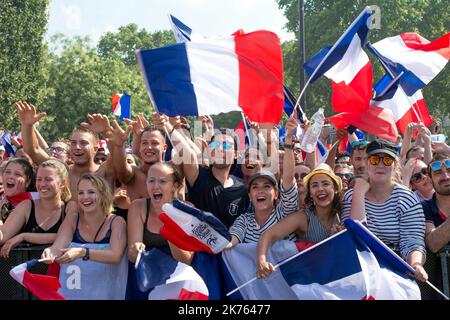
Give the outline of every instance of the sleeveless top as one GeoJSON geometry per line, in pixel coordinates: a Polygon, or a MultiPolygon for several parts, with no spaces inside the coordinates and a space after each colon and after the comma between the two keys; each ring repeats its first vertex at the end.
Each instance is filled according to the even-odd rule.
{"type": "MultiPolygon", "coordinates": [[[[308,229],[306,233],[300,236],[297,236],[297,241],[302,242],[319,242],[327,238],[331,235],[331,230],[325,228],[320,222],[314,213],[309,208],[305,208],[304,211],[307,216],[308,222],[308,229]]],[[[337,223],[336,217],[334,223],[337,223]]]]}
{"type": "Polygon", "coordinates": [[[86,243],[105,244],[109,244],[112,230],[112,224],[114,220],[117,216],[115,214],[110,223],[109,228],[103,239],[99,240],[100,241],[95,241],[100,231],[105,223],[107,219],[106,217],[105,219],[98,229],[94,238],[94,242],[89,242],[84,240],[81,235],[78,228],[79,222],[79,215],[78,213],[76,228],[75,232],[73,236],[72,242],[77,243],[86,243]]]}
{"type": "Polygon", "coordinates": [[[147,197],[146,202],[146,218],[144,224],[143,242],[146,246],[146,250],[150,250],[151,248],[155,248],[168,247],[168,243],[166,239],[159,234],[158,233],[154,233],[148,230],[147,227],[149,216],[150,203],[151,199],[147,197]]]}
{"type": "Polygon", "coordinates": [[[31,204],[30,215],[27,223],[23,228],[21,232],[22,233],[57,233],[58,230],[63,221],[65,216],[65,211],[66,205],[65,202],[61,208],[61,211],[59,220],[50,228],[47,230],[42,229],[38,224],[36,220],[35,211],[35,204],[33,200],[32,199],[31,204]]]}

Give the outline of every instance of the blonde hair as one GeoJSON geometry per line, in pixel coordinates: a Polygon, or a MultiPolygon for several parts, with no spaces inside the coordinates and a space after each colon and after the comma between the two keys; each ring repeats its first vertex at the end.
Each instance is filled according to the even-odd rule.
{"type": "MultiPolygon", "coordinates": [[[[77,187],[77,191],[82,180],[86,180],[92,183],[98,191],[100,197],[99,198],[100,206],[105,215],[109,215],[113,210],[113,198],[111,190],[108,184],[104,178],[94,174],[88,173],[82,175],[82,176],[78,182],[77,187]]],[[[82,210],[79,208],[80,212],[82,210]]]]}
{"type": "Polygon", "coordinates": [[[54,159],[50,159],[40,164],[37,171],[39,171],[39,168],[44,168],[49,167],[55,169],[58,175],[63,182],[64,182],[64,186],[61,192],[61,198],[63,202],[67,203],[71,198],[72,197],[69,185],[69,175],[68,168],[66,164],[58,160],[54,159]]]}

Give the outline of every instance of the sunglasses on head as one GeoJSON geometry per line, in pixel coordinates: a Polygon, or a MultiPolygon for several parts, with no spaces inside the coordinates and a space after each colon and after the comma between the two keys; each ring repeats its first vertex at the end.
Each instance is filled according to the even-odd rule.
{"type": "Polygon", "coordinates": [[[211,148],[216,149],[220,147],[221,145],[223,148],[223,149],[227,150],[232,148],[232,144],[230,142],[226,141],[220,143],[216,141],[212,141],[210,144],[210,146],[211,148]]]}
{"type": "Polygon", "coordinates": [[[341,177],[339,178],[344,179],[348,181],[349,181],[353,178],[353,174],[351,173],[335,173],[335,175],[341,177]]]}
{"type": "Polygon", "coordinates": [[[373,155],[368,158],[371,165],[377,165],[382,161],[385,166],[391,166],[395,160],[395,159],[389,156],[383,156],[373,155]]]}
{"type": "Polygon", "coordinates": [[[443,164],[444,165],[446,169],[450,169],[450,159],[444,159],[446,160],[439,161],[435,161],[430,164],[431,168],[433,172],[436,171],[441,170],[443,164]]]}
{"type": "Polygon", "coordinates": [[[365,149],[367,146],[369,142],[367,141],[354,141],[351,145],[352,149],[354,150],[358,150],[365,149]]]}
{"type": "Polygon", "coordinates": [[[294,176],[296,180],[299,180],[299,178],[302,179],[307,176],[307,173],[300,173],[302,174],[295,173],[294,176]]]}
{"type": "Polygon", "coordinates": [[[428,173],[427,168],[422,168],[420,171],[412,175],[410,181],[411,183],[415,183],[421,180],[422,176],[428,176],[428,173]]]}

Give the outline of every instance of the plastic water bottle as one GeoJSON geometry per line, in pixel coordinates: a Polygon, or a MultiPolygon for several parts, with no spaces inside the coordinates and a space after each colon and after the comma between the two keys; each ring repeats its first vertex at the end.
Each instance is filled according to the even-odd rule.
{"type": "Polygon", "coordinates": [[[314,151],[322,129],[324,122],[325,117],[323,108],[319,108],[319,110],[312,116],[311,120],[312,124],[305,133],[301,142],[300,148],[306,152],[310,153],[314,151]]]}

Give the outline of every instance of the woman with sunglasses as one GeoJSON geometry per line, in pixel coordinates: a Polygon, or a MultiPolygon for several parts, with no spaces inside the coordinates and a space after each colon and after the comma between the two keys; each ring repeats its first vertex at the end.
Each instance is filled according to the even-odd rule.
{"type": "Polygon", "coordinates": [[[410,187],[420,201],[423,201],[431,199],[434,193],[434,190],[431,179],[428,172],[427,166],[422,160],[413,158],[408,160],[406,164],[402,169],[402,176],[403,184],[410,187]]]}
{"type": "Polygon", "coordinates": [[[344,198],[343,220],[349,218],[366,222],[368,229],[412,266],[415,270],[414,277],[419,280],[425,281],[429,278],[423,267],[425,260],[425,245],[424,241],[425,229],[425,224],[423,208],[414,193],[396,181],[396,172],[399,162],[396,146],[386,141],[378,140],[372,142],[367,146],[368,162],[367,168],[368,174],[368,179],[356,176],[354,188],[347,191],[344,198]]]}

